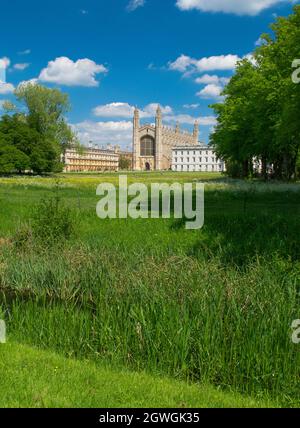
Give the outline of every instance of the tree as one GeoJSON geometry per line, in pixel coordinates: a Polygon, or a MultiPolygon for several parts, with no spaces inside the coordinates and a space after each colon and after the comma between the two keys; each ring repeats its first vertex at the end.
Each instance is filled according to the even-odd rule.
{"type": "Polygon", "coordinates": [[[30,160],[28,156],[19,150],[15,147],[7,144],[4,138],[0,135],[0,173],[7,173],[16,172],[21,173],[26,171],[30,166],[30,160]]]}
{"type": "MultiPolygon", "coordinates": [[[[30,83],[19,85],[15,92],[16,99],[25,105],[25,112],[24,108],[20,109],[10,103],[3,104],[7,113],[2,118],[0,122],[0,131],[5,137],[5,147],[12,147],[25,155],[29,165],[27,169],[37,173],[62,171],[61,157],[69,145],[74,144],[79,145],[70,127],[66,122],[65,115],[70,107],[68,96],[57,89],[51,89],[35,84],[30,83]]],[[[11,164],[4,170],[14,169],[11,164]]],[[[9,150],[11,154],[17,152],[9,150]]]]}
{"type": "Polygon", "coordinates": [[[286,18],[280,18],[270,27],[273,31],[273,36],[266,34],[262,35],[262,46],[258,47],[254,53],[253,60],[243,60],[238,65],[235,74],[224,91],[224,103],[212,105],[217,115],[218,121],[215,131],[211,137],[211,143],[215,148],[218,155],[224,158],[234,171],[245,177],[250,174],[254,158],[261,159],[263,174],[266,178],[267,163],[273,164],[276,178],[290,179],[296,176],[300,150],[300,84],[296,85],[292,80],[292,64],[296,58],[300,58],[300,6],[295,6],[293,14],[286,18]]]}
{"type": "Polygon", "coordinates": [[[127,157],[123,155],[120,155],[119,166],[120,169],[123,170],[129,170],[131,167],[132,162],[127,157]]]}

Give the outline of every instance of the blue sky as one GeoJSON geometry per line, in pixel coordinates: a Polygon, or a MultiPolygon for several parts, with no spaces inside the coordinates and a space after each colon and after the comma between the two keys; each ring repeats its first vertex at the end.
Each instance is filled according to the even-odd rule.
{"type": "Polygon", "coordinates": [[[0,49],[0,67],[6,68],[6,84],[0,84],[0,104],[7,99],[13,99],[12,91],[21,82],[34,80],[51,87],[58,87],[69,94],[72,106],[68,119],[84,144],[90,140],[100,144],[113,143],[128,147],[131,142],[131,119],[133,106],[137,105],[141,110],[142,120],[151,123],[157,102],[162,106],[166,124],[172,125],[179,119],[183,128],[190,129],[196,117],[200,120],[201,140],[207,142],[215,120],[209,105],[219,100],[220,91],[234,71],[236,60],[252,53],[258,39],[277,15],[288,15],[295,1],[289,0],[96,0],[55,0],[44,2],[15,0],[1,4],[0,49]]]}

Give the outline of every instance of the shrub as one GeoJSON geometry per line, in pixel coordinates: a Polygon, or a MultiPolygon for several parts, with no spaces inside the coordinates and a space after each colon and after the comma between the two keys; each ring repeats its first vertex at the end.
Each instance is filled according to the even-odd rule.
{"type": "Polygon", "coordinates": [[[78,214],[72,209],[64,204],[59,196],[44,199],[36,206],[34,210],[31,224],[33,237],[42,244],[47,245],[60,244],[67,240],[70,240],[76,233],[78,222],[78,214]]]}

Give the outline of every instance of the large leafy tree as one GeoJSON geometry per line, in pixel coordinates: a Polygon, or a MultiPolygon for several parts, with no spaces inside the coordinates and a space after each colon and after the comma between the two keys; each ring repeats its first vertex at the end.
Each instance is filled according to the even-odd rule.
{"type": "Polygon", "coordinates": [[[19,109],[11,104],[5,105],[7,114],[3,116],[0,122],[0,133],[2,142],[0,156],[0,172],[6,172],[31,170],[36,173],[53,172],[61,170],[62,166],[60,160],[69,144],[75,141],[75,137],[65,119],[65,115],[70,108],[68,96],[57,89],[51,89],[35,84],[30,83],[21,85],[16,89],[15,94],[18,101],[25,106],[19,109]],[[9,157],[16,160],[8,162],[9,157]],[[18,165],[15,161],[19,159],[18,165]],[[20,152],[24,155],[22,158],[20,152]]]}
{"type": "Polygon", "coordinates": [[[218,122],[215,133],[211,136],[211,142],[216,148],[217,152],[227,160],[229,166],[235,165],[242,176],[247,176],[251,170],[252,160],[257,157],[262,161],[263,171],[265,176],[267,163],[273,164],[275,175],[279,178],[291,179],[296,175],[299,159],[300,137],[300,84],[296,85],[292,79],[292,64],[296,58],[300,58],[300,6],[295,6],[293,14],[286,18],[279,18],[271,27],[273,35],[265,34],[261,36],[262,44],[254,53],[252,61],[244,60],[239,63],[235,74],[224,91],[225,99],[223,104],[218,104],[213,106],[218,116],[218,122]]]}

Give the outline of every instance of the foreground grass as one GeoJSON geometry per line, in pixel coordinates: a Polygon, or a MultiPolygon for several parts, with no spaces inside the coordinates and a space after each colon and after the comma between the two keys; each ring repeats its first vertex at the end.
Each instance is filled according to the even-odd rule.
{"type": "Polygon", "coordinates": [[[173,407],[219,408],[230,407],[272,407],[276,405],[265,399],[256,400],[233,393],[226,393],[209,386],[189,385],[183,382],[177,382],[170,379],[152,377],[143,373],[134,373],[126,371],[114,371],[96,366],[90,362],[66,359],[53,353],[43,351],[13,343],[5,345],[0,345],[0,376],[1,380],[0,401],[0,407],[39,407],[71,408],[75,407],[86,408],[123,408],[160,407],[164,408],[173,407]]]}
{"type": "Polygon", "coordinates": [[[45,348],[69,357],[92,360],[97,364],[110,364],[115,367],[165,376],[228,388],[253,396],[268,393],[284,405],[299,405],[299,377],[300,357],[299,348],[291,342],[291,322],[299,317],[300,251],[300,184],[246,183],[200,174],[131,174],[130,181],[141,180],[146,182],[203,180],[207,183],[205,199],[205,226],[201,230],[187,231],[182,223],[172,220],[99,220],[94,212],[97,203],[96,188],[100,181],[117,181],[117,174],[61,177],[59,196],[80,218],[76,236],[58,246],[48,246],[32,239],[24,240],[23,227],[32,225],[32,208],[43,198],[54,197],[55,178],[16,178],[0,180],[0,318],[7,320],[8,332],[16,342],[45,348]]]}

